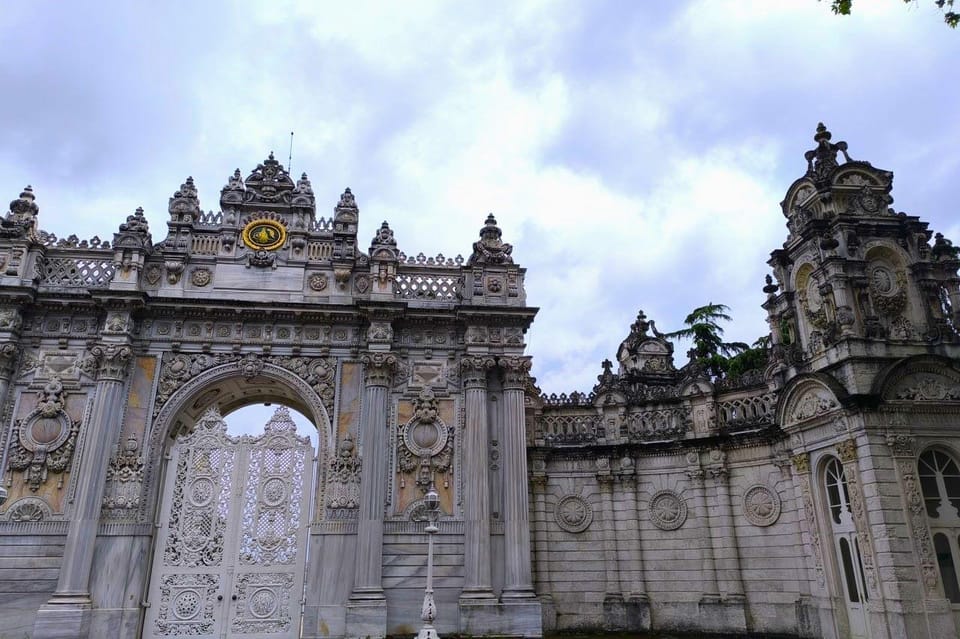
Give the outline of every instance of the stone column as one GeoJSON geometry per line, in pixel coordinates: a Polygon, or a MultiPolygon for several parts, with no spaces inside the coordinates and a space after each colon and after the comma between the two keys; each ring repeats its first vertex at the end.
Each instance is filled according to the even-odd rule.
{"type": "Polygon", "coordinates": [[[464,585],[460,599],[494,599],[492,588],[490,523],[490,509],[488,452],[487,372],[494,366],[494,359],[486,357],[466,357],[460,362],[465,398],[465,419],[462,449],[463,466],[462,471],[464,522],[464,585]]]}
{"type": "Polygon", "coordinates": [[[530,558],[530,538],[524,393],[531,366],[530,359],[525,357],[505,357],[498,360],[504,376],[503,389],[503,416],[502,444],[504,488],[503,495],[503,512],[505,551],[505,581],[502,599],[534,598],[530,558]]]}
{"type": "Polygon", "coordinates": [[[360,426],[360,443],[362,456],[355,584],[350,600],[385,600],[381,582],[383,521],[387,494],[388,426],[388,392],[397,360],[392,354],[373,353],[363,356],[365,383],[362,401],[362,416],[360,426]]]}
{"type": "Polygon", "coordinates": [[[75,480],[74,507],[69,524],[57,589],[49,601],[38,611],[33,634],[34,638],[86,637],[90,620],[89,611],[92,605],[89,592],[89,583],[102,503],[107,465],[112,449],[117,442],[121,426],[125,401],[125,382],[133,350],[125,343],[103,343],[92,347],[91,354],[98,364],[96,392],[88,421],[84,427],[83,447],[75,480]]]}

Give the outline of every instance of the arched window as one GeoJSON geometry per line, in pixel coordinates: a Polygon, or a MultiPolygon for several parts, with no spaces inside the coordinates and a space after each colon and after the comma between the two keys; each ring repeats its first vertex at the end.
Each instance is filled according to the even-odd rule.
{"type": "Polygon", "coordinates": [[[934,547],[946,597],[954,604],[960,604],[960,585],[958,581],[960,554],[960,468],[954,458],[948,453],[935,449],[929,449],[920,455],[918,462],[918,476],[933,540],[934,547]]]}
{"type": "Polygon", "coordinates": [[[849,488],[844,468],[839,459],[830,456],[824,466],[823,478],[830,524],[833,535],[834,547],[840,574],[839,578],[842,582],[850,612],[862,617],[860,605],[868,600],[868,596],[859,542],[850,504],[849,488]]]}

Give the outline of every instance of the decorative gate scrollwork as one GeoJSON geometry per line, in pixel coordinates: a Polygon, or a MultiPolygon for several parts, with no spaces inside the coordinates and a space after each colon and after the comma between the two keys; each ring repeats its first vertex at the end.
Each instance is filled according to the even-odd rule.
{"type": "Polygon", "coordinates": [[[313,451],[308,438],[298,436],[287,408],[280,407],[259,436],[229,437],[224,420],[214,407],[207,412],[190,433],[178,438],[169,464],[154,562],[144,637],[239,637],[266,636],[282,638],[299,636],[307,522],[313,451]]]}

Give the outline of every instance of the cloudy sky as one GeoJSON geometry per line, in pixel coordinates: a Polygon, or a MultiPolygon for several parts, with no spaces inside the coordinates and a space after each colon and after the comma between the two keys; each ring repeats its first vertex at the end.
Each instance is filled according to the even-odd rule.
{"type": "Polygon", "coordinates": [[[164,237],[167,199],[188,174],[195,177],[204,209],[217,208],[219,190],[236,167],[247,173],[272,150],[286,159],[290,130],[296,131],[292,169],[310,174],[322,214],[330,212],[344,186],[352,186],[361,208],[360,239],[365,246],[382,220],[388,220],[406,254],[467,254],[488,211],[495,213],[517,261],[528,268],[527,299],[541,309],[528,339],[535,374],[545,392],[590,390],[604,357],[612,357],[640,307],[664,330],[677,329],[688,310],[711,301],[728,304],[735,319],[726,336],[748,342],[766,332],[761,292],[767,257],[787,236],[778,204],[788,185],[806,169],[803,157],[819,120],[849,144],[852,157],[895,171],[895,207],[928,220],[933,228],[960,242],[960,217],[950,190],[960,175],[959,32],[947,28],[930,0],[906,7],[900,0],[858,1],[851,17],[834,17],[827,3],[814,0],[649,2],[341,2],[169,3],[96,1],[7,3],[0,17],[4,55],[0,61],[0,194],[12,200],[28,182],[36,189],[42,228],[59,236],[108,237],[135,207],[144,206],[156,241],[164,237]]]}

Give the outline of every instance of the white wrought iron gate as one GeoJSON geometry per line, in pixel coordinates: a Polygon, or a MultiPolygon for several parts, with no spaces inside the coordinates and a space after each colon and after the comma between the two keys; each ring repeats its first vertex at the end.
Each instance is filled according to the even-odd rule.
{"type": "Polygon", "coordinates": [[[299,636],[313,451],[308,438],[298,436],[286,409],[279,410],[260,436],[229,437],[223,417],[211,408],[190,433],[178,439],[168,465],[147,610],[143,634],[145,638],[213,637],[286,639],[299,636]]]}

